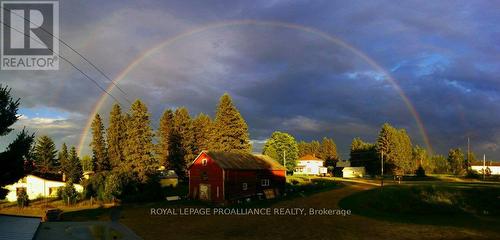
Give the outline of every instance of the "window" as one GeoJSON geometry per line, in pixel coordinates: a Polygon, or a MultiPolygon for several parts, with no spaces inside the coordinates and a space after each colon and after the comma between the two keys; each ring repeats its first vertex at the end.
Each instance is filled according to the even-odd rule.
{"type": "Polygon", "coordinates": [[[261,186],[269,186],[270,184],[270,183],[269,179],[262,179],[261,182],[261,186]]]}
{"type": "Polygon", "coordinates": [[[243,183],[242,186],[242,190],[247,190],[248,188],[248,184],[247,183],[243,183]]]}
{"type": "Polygon", "coordinates": [[[201,175],[201,180],[206,181],[208,181],[208,176],[207,172],[202,172],[201,175]]]}
{"type": "Polygon", "coordinates": [[[202,159],[202,161],[201,161],[203,166],[206,166],[207,164],[207,159],[202,159]]]}

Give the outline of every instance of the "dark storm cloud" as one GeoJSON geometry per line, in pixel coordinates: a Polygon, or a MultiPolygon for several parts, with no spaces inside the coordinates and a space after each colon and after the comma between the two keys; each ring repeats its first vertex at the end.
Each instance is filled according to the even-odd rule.
{"type": "MultiPolygon", "coordinates": [[[[391,73],[414,105],[421,117],[437,152],[445,153],[449,147],[464,146],[467,136],[472,137],[474,149],[500,159],[499,91],[500,59],[498,3],[491,1],[277,1],[166,1],[161,3],[152,1],[106,3],[98,2],[65,2],[61,4],[61,35],[113,78],[142,52],[160,42],[181,33],[210,23],[246,19],[292,23],[314,28],[342,39],[368,55],[391,73]]],[[[148,105],[154,118],[158,118],[165,108],[187,106],[193,115],[203,111],[213,115],[218,97],[225,92],[230,92],[250,127],[251,138],[260,143],[275,130],[289,131],[299,139],[311,140],[327,136],[335,138],[344,157],[348,157],[348,147],[353,137],[359,136],[374,141],[380,125],[386,121],[408,129],[415,143],[423,146],[423,140],[412,116],[398,93],[382,74],[351,52],[327,41],[316,35],[279,27],[249,25],[206,30],[184,38],[156,52],[133,70],[120,84],[131,99],[142,98],[148,105]]],[[[101,92],[67,64],[63,64],[59,72],[0,72],[2,83],[7,83],[23,101],[23,107],[51,107],[59,111],[71,113],[66,120],[75,127],[63,129],[50,125],[51,133],[58,137],[79,135],[86,115],[90,113],[101,92]]],[[[72,57],[84,70],[89,71],[104,86],[110,84],[72,55],[72,57]]],[[[41,120],[26,121],[26,124],[44,128],[41,120]]],[[[115,89],[112,93],[124,102],[122,94],[115,89]]],[[[71,54],[67,49],[63,49],[63,54],[71,54]]]]}

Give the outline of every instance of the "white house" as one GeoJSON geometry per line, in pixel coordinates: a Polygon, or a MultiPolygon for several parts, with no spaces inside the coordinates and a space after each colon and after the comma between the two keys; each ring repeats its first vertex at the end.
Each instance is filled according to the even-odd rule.
{"type": "Polygon", "coordinates": [[[484,173],[483,172],[483,169],[489,169],[491,175],[500,175],[500,163],[496,162],[486,162],[485,166],[483,166],[483,163],[475,163],[471,165],[471,169],[474,171],[475,171],[480,174],[484,173]]]}
{"type": "Polygon", "coordinates": [[[350,178],[363,177],[365,174],[365,167],[344,167],[342,171],[343,177],[344,178],[350,178]]]}
{"type": "MultiPolygon", "coordinates": [[[[4,187],[10,191],[5,198],[9,201],[17,201],[17,193],[22,190],[26,191],[30,200],[32,200],[41,197],[56,197],[58,188],[65,186],[66,182],[45,179],[37,176],[32,175],[28,175],[21,179],[16,183],[4,187]]],[[[83,187],[79,184],[73,184],[77,192],[83,192],[83,187]]]]}
{"type": "Polygon", "coordinates": [[[313,155],[305,155],[297,160],[297,165],[295,169],[294,174],[299,174],[314,175],[325,174],[327,173],[327,169],[324,165],[324,160],[318,158],[313,155]]]}

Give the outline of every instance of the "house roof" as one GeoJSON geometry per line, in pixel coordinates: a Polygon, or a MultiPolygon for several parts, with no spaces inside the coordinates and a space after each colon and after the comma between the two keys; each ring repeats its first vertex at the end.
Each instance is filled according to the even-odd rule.
{"type": "Polygon", "coordinates": [[[206,151],[205,153],[213,160],[223,169],[230,169],[253,170],[286,170],[283,166],[273,159],[265,155],[256,155],[248,153],[223,152],[211,151],[206,151]]]}
{"type": "Polygon", "coordinates": [[[325,161],[321,159],[315,156],[315,155],[308,154],[306,155],[305,155],[299,158],[298,160],[309,160],[309,161],[313,160],[320,161],[325,161]]]}

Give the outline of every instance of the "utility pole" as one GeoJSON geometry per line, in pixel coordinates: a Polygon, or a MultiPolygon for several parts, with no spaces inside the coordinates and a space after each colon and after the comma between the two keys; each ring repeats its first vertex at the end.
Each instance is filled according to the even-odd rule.
{"type": "Polygon", "coordinates": [[[485,174],[486,170],[485,161],[485,154],[483,154],[483,182],[485,179],[485,174]]]}
{"type": "Polygon", "coordinates": [[[381,154],[381,187],[383,187],[384,183],[384,166],[383,162],[384,154],[382,149],[381,154]]]}

